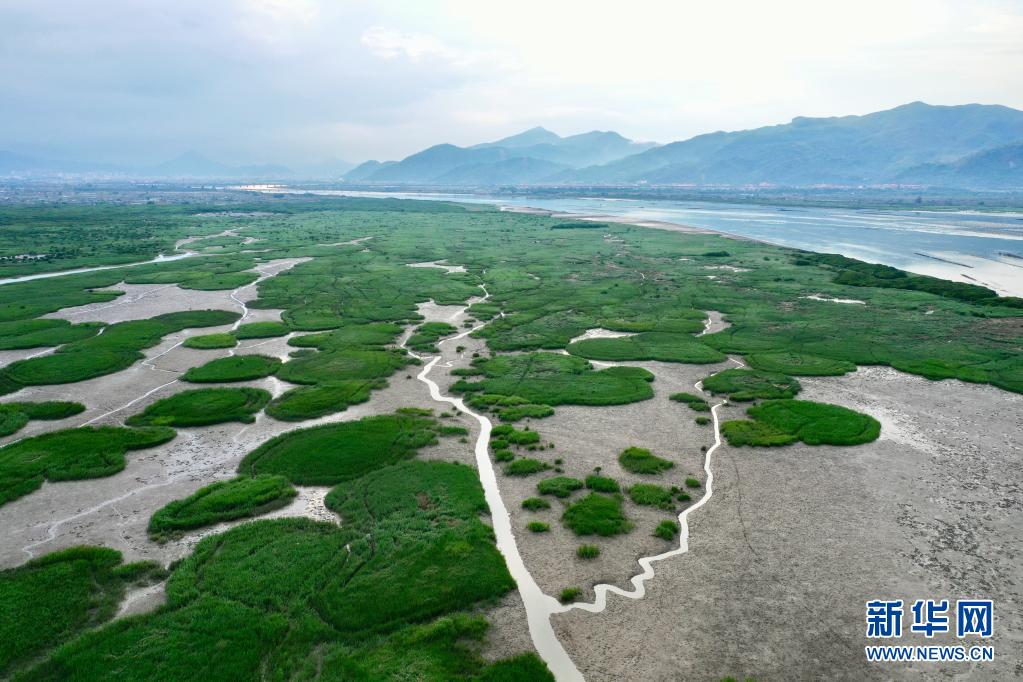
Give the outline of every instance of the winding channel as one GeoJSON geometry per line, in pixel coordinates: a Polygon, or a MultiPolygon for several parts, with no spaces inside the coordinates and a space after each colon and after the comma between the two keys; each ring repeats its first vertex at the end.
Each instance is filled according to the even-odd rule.
{"type": "MultiPolygon", "coordinates": [[[[429,374],[442,358],[438,355],[428,361],[416,378],[426,384],[433,400],[450,404],[459,411],[475,419],[480,424],[480,432],[475,445],[475,460],[490,513],[498,549],[504,557],[524,603],[530,635],[538,655],[543,659],[558,682],[577,682],[585,679],[555,634],[551,621],[551,615],[577,610],[600,614],[606,607],[608,594],[612,593],[631,599],[642,599],[645,595],[645,583],[656,575],[652,564],[689,552],[689,536],[688,515],[709,502],[713,494],[712,454],[722,445],[719,410],[727,401],[719,401],[711,407],[714,431],[714,443],[705,453],[704,468],[707,477],[703,497],[677,515],[680,527],[679,548],[637,560],[643,571],[630,579],[634,589],[627,590],[608,584],[594,585],[596,599],[591,603],[579,602],[565,605],[543,592],[525,565],[513,534],[510,515],[502,499],[489,453],[489,440],[493,424],[488,418],[469,409],[461,398],[444,395],[429,374]]],[[[437,343],[444,344],[462,339],[487,325],[483,323],[437,343]]],[[[478,302],[486,301],[490,295],[485,286],[480,285],[485,294],[478,302]]],[[[728,360],[740,367],[744,366],[740,360],[729,356],[728,360]]],[[[710,331],[712,321],[708,318],[703,335],[710,331]]],[[[695,383],[696,390],[702,393],[702,381],[695,383]]],[[[409,351],[411,356],[421,360],[427,359],[409,351]]]]}

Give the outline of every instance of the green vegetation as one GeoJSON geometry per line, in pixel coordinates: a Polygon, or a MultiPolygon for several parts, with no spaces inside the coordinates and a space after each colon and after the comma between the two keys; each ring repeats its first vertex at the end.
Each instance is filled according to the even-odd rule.
{"type": "Polygon", "coordinates": [[[660,522],[653,531],[653,535],[667,541],[673,541],[680,531],[680,525],[674,521],[666,520],[660,522]]]}
{"type": "Polygon", "coordinates": [[[530,458],[521,458],[513,461],[504,468],[504,474],[511,476],[526,476],[541,472],[550,469],[550,465],[544,462],[530,458]]]}
{"type": "Polygon", "coordinates": [[[554,414],[554,409],[548,405],[532,404],[524,404],[503,408],[498,411],[498,416],[501,421],[508,422],[513,422],[518,421],[524,418],[544,418],[554,414]]]}
{"type": "Polygon", "coordinates": [[[595,534],[606,537],[629,532],[634,525],[626,519],[622,506],[622,496],[619,494],[608,496],[596,493],[591,493],[572,504],[566,509],[562,517],[562,522],[577,535],[590,535],[595,534]]]}
{"type": "Polygon", "coordinates": [[[517,430],[513,426],[506,424],[502,424],[493,428],[492,432],[492,438],[495,437],[502,439],[508,443],[521,446],[537,443],[541,440],[538,432],[527,430],[517,430]]]}
{"type": "Polygon", "coordinates": [[[0,370],[0,393],[10,393],[23,386],[71,383],[112,373],[125,369],[144,356],[142,350],[155,346],[165,335],[189,328],[215,326],[230,323],[238,317],[236,313],[216,310],[171,313],[144,320],[124,322],[106,326],[103,334],[94,336],[62,345],[52,354],[15,362],[0,370]]]}
{"type": "Polygon", "coordinates": [[[202,426],[231,421],[250,423],[254,421],[254,415],[262,409],[270,400],[270,393],[261,389],[244,387],[242,388],[213,388],[188,390],[160,400],[150,405],[141,413],[129,417],[125,422],[128,426],[149,426],[153,425],[179,427],[202,426]]]}
{"type": "Polygon", "coordinates": [[[458,381],[452,387],[453,391],[470,392],[482,391],[486,393],[520,397],[528,403],[543,404],[553,406],[565,404],[594,405],[607,405],[628,403],[648,399],[654,395],[649,383],[654,376],[642,368],[614,367],[595,372],[587,361],[578,358],[551,353],[531,353],[522,355],[500,355],[488,360],[476,361],[475,365],[483,371],[484,379],[476,382],[458,381]]]}
{"type": "Polygon", "coordinates": [[[738,369],[728,369],[703,379],[704,389],[716,394],[727,394],[730,399],[736,401],[750,401],[760,399],[770,399],[793,398],[801,389],[799,382],[793,378],[782,374],[760,370],[738,369]]]}
{"type": "Polygon", "coordinates": [[[713,421],[709,417],[699,416],[695,418],[695,423],[702,426],[710,424],[713,421]]]}
{"type": "Polygon", "coordinates": [[[761,370],[788,375],[809,376],[836,376],[855,371],[857,365],[846,360],[831,359],[811,355],[792,352],[774,352],[772,353],[753,353],[748,355],[747,359],[751,367],[761,370]]]}
{"type": "Polygon", "coordinates": [[[684,482],[686,487],[693,489],[701,488],[701,482],[696,477],[688,476],[684,482]]]}
{"type": "Polygon", "coordinates": [[[155,512],[151,518],[148,527],[149,536],[154,540],[162,542],[179,535],[184,531],[226,521],[255,516],[286,505],[298,493],[283,476],[262,475],[253,477],[241,476],[228,481],[223,481],[204,487],[185,499],[174,501],[155,512]]]}
{"type": "Polygon", "coordinates": [[[608,493],[616,493],[620,491],[620,487],[615,479],[594,474],[586,477],[585,482],[586,488],[597,492],[608,493]]]}
{"type": "Polygon", "coordinates": [[[829,404],[794,400],[778,400],[766,402],[748,409],[747,413],[753,421],[741,420],[726,421],[722,426],[722,432],[731,445],[777,446],[799,441],[812,445],[826,444],[833,445],[852,445],[869,442],[878,439],[880,432],[880,423],[873,417],[839,406],[829,404]]]}
{"type": "MultiPolygon", "coordinates": [[[[696,364],[706,364],[720,362],[726,359],[723,353],[707,346],[688,334],[657,332],[643,332],[633,336],[613,338],[595,338],[582,340],[571,344],[567,347],[570,354],[590,359],[606,361],[651,360],[696,364]]],[[[700,324],[696,323],[695,327],[699,330],[700,324]]]]}
{"type": "Polygon", "coordinates": [[[570,603],[578,600],[582,593],[581,589],[577,587],[567,587],[562,590],[559,596],[559,600],[563,603],[570,603]]]}
{"type": "Polygon", "coordinates": [[[112,618],[123,595],[127,585],[162,578],[162,570],[156,564],[144,563],[124,565],[120,553],[112,549],[81,546],[55,552],[32,560],[17,568],[0,571],[0,674],[6,679],[16,670],[46,650],[112,618]]]}
{"type": "Polygon", "coordinates": [[[265,411],[269,416],[282,421],[299,421],[316,418],[344,410],[349,406],[368,401],[372,388],[379,388],[387,383],[382,381],[343,381],[321,385],[303,386],[287,391],[271,402],[265,411]]]}
{"type": "Polygon", "coordinates": [[[193,336],[186,339],[183,344],[186,347],[199,350],[234,348],[237,344],[237,338],[230,333],[217,333],[205,335],[193,336]]]}
{"type": "Polygon", "coordinates": [[[531,511],[536,511],[549,509],[551,507],[550,502],[541,498],[533,497],[523,500],[522,505],[523,508],[531,511]]]}
{"type": "Polygon", "coordinates": [[[189,369],[181,378],[185,381],[196,383],[214,383],[247,381],[261,378],[275,374],[282,365],[279,359],[261,355],[240,355],[216,359],[201,366],[189,369]]]}
{"type": "Polygon", "coordinates": [[[155,426],[136,429],[113,427],[86,427],[56,431],[18,441],[0,448],[0,505],[33,492],[41,486],[44,479],[53,482],[105,477],[121,471],[125,466],[125,451],[156,446],[173,438],[176,433],[171,428],[155,426]]]}
{"type": "Polygon", "coordinates": [[[599,547],[595,545],[583,544],[578,547],[576,553],[578,558],[585,560],[591,560],[597,558],[600,553],[599,547]]]}
{"type": "Polygon", "coordinates": [[[281,322],[267,321],[240,324],[232,333],[237,340],[249,339],[272,338],[287,335],[291,330],[287,325],[281,322]]]}
{"type": "Polygon", "coordinates": [[[564,476],[558,476],[538,482],[537,486],[539,493],[543,495],[552,495],[559,498],[566,498],[570,496],[572,492],[583,488],[583,482],[576,479],[564,476]]]}
{"type": "Polygon", "coordinates": [[[680,392],[669,395],[670,400],[683,403],[695,411],[704,412],[710,412],[710,407],[705,399],[694,394],[684,392],[680,392]]]}
{"type": "Polygon", "coordinates": [[[536,521],[532,521],[527,524],[527,529],[534,533],[540,533],[549,532],[550,527],[548,523],[536,521]]]}
{"type": "Polygon", "coordinates": [[[662,509],[669,510],[674,508],[672,500],[673,494],[669,489],[653,484],[639,483],[632,486],[628,489],[628,493],[631,500],[638,505],[647,506],[654,506],[662,509]]]}
{"type": "Polygon", "coordinates": [[[632,473],[645,474],[658,474],[674,466],[673,462],[653,455],[649,450],[637,447],[629,447],[620,454],[618,459],[623,468],[632,473]]]}
{"type": "Polygon", "coordinates": [[[494,451],[493,457],[495,461],[500,462],[507,462],[512,461],[515,457],[515,453],[510,450],[506,449],[499,449],[494,451]]]}
{"type": "Polygon", "coordinates": [[[333,485],[359,477],[374,469],[414,457],[419,449],[437,442],[438,423],[431,417],[416,412],[400,411],[396,414],[368,417],[358,420],[290,431],[268,441],[247,455],[239,466],[239,473],[254,475],[262,473],[283,475],[293,483],[301,485],[333,485]]]}
{"type": "Polygon", "coordinates": [[[447,323],[441,322],[426,322],[419,326],[407,342],[408,347],[421,352],[438,352],[436,342],[442,338],[457,333],[457,328],[447,323]]]}
{"type": "Polygon", "coordinates": [[[84,411],[85,406],[75,402],[46,401],[48,402],[22,402],[0,403],[0,437],[7,436],[17,432],[31,420],[60,420],[76,415],[84,411]]]}

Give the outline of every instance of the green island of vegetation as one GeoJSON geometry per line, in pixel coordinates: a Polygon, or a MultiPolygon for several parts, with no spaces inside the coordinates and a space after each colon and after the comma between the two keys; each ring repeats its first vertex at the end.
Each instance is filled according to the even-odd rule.
{"type": "Polygon", "coordinates": [[[255,516],[287,505],[298,493],[284,476],[260,475],[252,477],[242,476],[226,481],[221,481],[202,488],[190,496],[170,503],[153,514],[148,525],[148,533],[151,539],[161,542],[177,537],[185,531],[226,521],[255,516]]]}
{"type": "Polygon", "coordinates": [[[291,331],[287,324],[281,322],[266,321],[241,324],[231,333],[237,340],[252,339],[272,338],[285,336],[291,331]]]}
{"type": "Polygon", "coordinates": [[[673,500],[673,494],[671,490],[655,484],[641,483],[636,483],[628,489],[629,498],[636,504],[643,506],[654,506],[662,509],[669,510],[674,509],[673,500]]]}
{"type": "Polygon", "coordinates": [[[697,395],[685,392],[680,392],[669,395],[670,400],[686,404],[692,410],[700,412],[709,412],[711,408],[705,399],[697,395]]]}
{"type": "Polygon", "coordinates": [[[189,336],[183,343],[184,347],[201,350],[222,349],[232,348],[236,346],[238,342],[237,338],[231,333],[215,333],[205,335],[189,336]]]}
{"type": "Polygon", "coordinates": [[[200,366],[189,369],[181,378],[185,381],[195,383],[220,383],[246,381],[258,379],[275,374],[281,367],[283,363],[279,359],[261,355],[238,355],[229,357],[212,360],[200,366]]]}
{"type": "Polygon", "coordinates": [[[659,474],[673,467],[674,463],[669,460],[664,459],[652,454],[648,449],[636,447],[629,447],[620,454],[618,459],[621,466],[629,472],[641,474],[659,474]]]}
{"type": "Polygon", "coordinates": [[[255,421],[255,415],[270,401],[270,393],[262,389],[243,387],[239,388],[213,388],[188,390],[160,400],[146,407],[144,411],[125,420],[127,426],[164,426],[181,427],[204,426],[230,421],[249,423],[255,421]]]}
{"type": "Polygon", "coordinates": [[[152,447],[171,440],[176,432],[168,427],[156,426],[133,429],[117,427],[86,427],[60,430],[21,440],[0,448],[0,506],[37,490],[45,479],[53,482],[105,477],[121,471],[125,465],[126,451],[152,447]]]}
{"type": "Polygon", "coordinates": [[[876,440],[880,433],[880,423],[872,417],[837,405],[796,400],[774,400],[751,407],[746,412],[753,420],[733,420],[724,422],[721,427],[722,433],[731,445],[778,446],[800,441],[812,445],[854,445],[876,440]]]}
{"type": "Polygon", "coordinates": [[[726,394],[731,400],[743,402],[761,399],[774,399],[793,398],[801,389],[799,382],[793,378],[779,373],[760,370],[738,369],[727,369],[705,378],[702,383],[704,389],[716,394],[726,394]]]}
{"type": "Polygon", "coordinates": [[[582,489],[584,485],[583,481],[569,477],[563,476],[556,476],[539,482],[537,485],[538,492],[543,495],[552,495],[559,498],[566,498],[570,496],[572,492],[582,489]]]}
{"type": "Polygon", "coordinates": [[[607,495],[592,492],[568,506],[562,517],[563,523],[577,535],[590,535],[594,534],[606,537],[629,532],[634,526],[626,517],[623,508],[621,494],[607,495]]]}
{"type": "Polygon", "coordinates": [[[22,402],[0,403],[0,437],[7,436],[15,433],[25,426],[30,420],[61,420],[79,414],[85,410],[85,406],[77,402],[47,401],[45,402],[22,402]]]}
{"type": "Polygon", "coordinates": [[[408,347],[421,352],[438,352],[436,342],[443,337],[451,335],[457,332],[457,328],[445,322],[427,322],[420,325],[410,337],[407,342],[408,347]]]}
{"type": "Polygon", "coordinates": [[[566,348],[572,354],[589,359],[607,361],[652,360],[693,364],[707,364],[720,362],[726,359],[724,354],[701,343],[691,335],[661,332],[643,332],[633,336],[613,338],[595,338],[582,340],[571,344],[566,348]]]}

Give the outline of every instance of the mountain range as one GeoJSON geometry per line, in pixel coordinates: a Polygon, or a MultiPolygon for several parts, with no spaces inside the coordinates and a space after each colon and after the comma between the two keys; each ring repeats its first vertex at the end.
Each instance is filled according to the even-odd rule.
{"type": "Polygon", "coordinates": [[[342,181],[352,185],[489,187],[523,185],[592,186],[704,186],[721,187],[776,186],[780,187],[910,185],[965,189],[1023,189],[1023,111],[997,105],[936,106],[917,102],[865,115],[820,118],[798,117],[788,123],[732,132],[718,131],[663,145],[632,141],[613,131],[595,131],[563,137],[540,126],[495,141],[468,146],[437,144],[398,161],[367,161],[357,166],[337,159],[289,167],[273,164],[239,166],[218,163],[192,150],[161,164],[134,167],[76,161],[45,160],[0,150],[0,177],[28,178],[62,176],[164,179],[201,179],[231,181],[342,181]]]}
{"type": "Polygon", "coordinates": [[[496,142],[468,147],[438,144],[397,162],[366,162],[344,176],[347,182],[374,184],[463,185],[691,185],[742,186],[766,184],[779,186],[917,184],[976,189],[1023,187],[1023,111],[995,105],[936,106],[916,102],[868,115],[821,118],[798,117],[786,124],[732,132],[715,132],[664,145],[634,143],[615,133],[594,132],[563,138],[540,127],[496,142]]]}

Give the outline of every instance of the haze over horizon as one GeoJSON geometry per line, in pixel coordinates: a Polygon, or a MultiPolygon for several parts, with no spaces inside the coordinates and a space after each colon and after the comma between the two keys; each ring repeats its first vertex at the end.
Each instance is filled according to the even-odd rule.
{"type": "Polygon", "coordinates": [[[999,0],[963,4],[945,0],[829,6],[798,0],[768,6],[749,2],[743,9],[636,2],[626,12],[577,2],[491,6],[457,0],[421,7],[411,2],[351,2],[342,7],[315,0],[241,0],[212,4],[190,0],[139,5],[121,0],[68,4],[60,14],[25,0],[0,0],[0,38],[4,67],[0,72],[0,149],[44,157],[133,164],[158,163],[192,149],[224,163],[312,163],[330,160],[398,159],[440,141],[469,146],[540,125],[562,135],[612,129],[633,140],[669,142],[716,130],[735,130],[788,122],[794,117],[863,114],[918,100],[934,104],[987,103],[1022,108],[1023,5],[999,0]]]}

